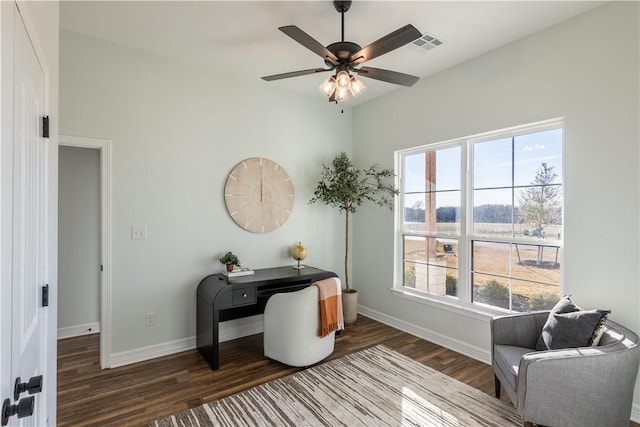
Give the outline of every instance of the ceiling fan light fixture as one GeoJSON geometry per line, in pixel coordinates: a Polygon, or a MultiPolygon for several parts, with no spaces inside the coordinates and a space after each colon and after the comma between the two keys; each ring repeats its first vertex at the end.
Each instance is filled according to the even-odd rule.
{"type": "Polygon", "coordinates": [[[334,98],[335,102],[342,102],[348,100],[349,96],[349,88],[347,87],[336,87],[334,98]]]}
{"type": "Polygon", "coordinates": [[[321,83],[319,87],[320,92],[324,94],[325,96],[329,97],[334,93],[335,89],[335,78],[334,76],[330,76],[321,83]]]}
{"type": "Polygon", "coordinates": [[[339,88],[348,89],[351,83],[351,77],[348,73],[347,71],[342,70],[337,73],[335,80],[336,88],[339,88]]]}
{"type": "Polygon", "coordinates": [[[359,80],[354,76],[352,76],[351,79],[349,88],[351,93],[353,97],[357,97],[365,91],[366,87],[363,82],[359,80]]]}

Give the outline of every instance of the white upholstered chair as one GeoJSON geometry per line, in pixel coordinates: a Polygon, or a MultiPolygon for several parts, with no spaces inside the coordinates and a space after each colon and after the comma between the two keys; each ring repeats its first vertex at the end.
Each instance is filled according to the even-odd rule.
{"type": "Polygon", "coordinates": [[[320,321],[318,288],[312,285],[299,291],[275,294],[268,299],[264,313],[264,356],[290,366],[309,366],[318,362],[329,356],[334,351],[335,331],[320,339],[318,335],[320,321]]]}

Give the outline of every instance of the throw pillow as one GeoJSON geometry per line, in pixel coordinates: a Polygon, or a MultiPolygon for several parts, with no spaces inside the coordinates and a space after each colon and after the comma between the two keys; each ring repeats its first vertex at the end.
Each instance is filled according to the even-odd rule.
{"type": "Polygon", "coordinates": [[[567,348],[573,348],[590,346],[594,341],[594,337],[599,326],[610,312],[610,310],[583,310],[567,313],[551,313],[542,331],[542,338],[547,348],[551,350],[567,348]]]}
{"type": "Polygon", "coordinates": [[[605,331],[606,317],[608,316],[603,316],[600,321],[593,334],[591,346],[594,347],[598,346],[603,335],[605,331]]]}
{"type": "MultiPolygon", "coordinates": [[[[576,306],[571,300],[569,295],[565,295],[557,302],[551,310],[547,322],[551,319],[553,314],[557,314],[575,312],[581,310],[580,307],[576,306]]],[[[539,351],[547,350],[548,348],[543,339],[542,333],[538,338],[535,349],[539,351]]]]}
{"type": "Polygon", "coordinates": [[[552,313],[564,313],[575,312],[581,310],[581,308],[574,304],[571,299],[569,295],[565,295],[557,302],[551,310],[552,313]]]}

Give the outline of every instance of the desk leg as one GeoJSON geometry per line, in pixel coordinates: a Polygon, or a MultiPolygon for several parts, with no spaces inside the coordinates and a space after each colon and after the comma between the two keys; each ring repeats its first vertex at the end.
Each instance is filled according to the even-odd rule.
{"type": "Polygon", "coordinates": [[[212,319],[212,350],[210,360],[208,361],[210,366],[213,370],[219,370],[219,311],[214,309],[212,319]]]}
{"type": "Polygon", "coordinates": [[[198,300],[197,309],[197,348],[203,357],[213,370],[217,370],[219,366],[219,311],[203,301],[198,300]]]}

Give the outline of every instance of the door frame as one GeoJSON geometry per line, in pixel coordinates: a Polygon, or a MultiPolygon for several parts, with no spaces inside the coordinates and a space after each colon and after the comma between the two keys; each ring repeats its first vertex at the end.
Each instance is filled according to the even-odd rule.
{"type": "Polygon", "coordinates": [[[100,220],[101,254],[101,264],[103,268],[100,280],[100,364],[102,369],[111,368],[111,324],[112,302],[112,184],[112,140],[75,136],[59,134],[59,146],[65,146],[96,149],[100,152],[100,208],[101,216],[100,220]]]}

